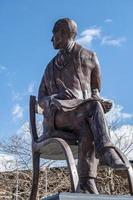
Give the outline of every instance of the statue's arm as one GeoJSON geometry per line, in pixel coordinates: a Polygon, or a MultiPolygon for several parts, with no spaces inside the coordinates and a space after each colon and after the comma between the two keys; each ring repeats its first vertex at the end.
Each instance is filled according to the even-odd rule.
{"type": "Polygon", "coordinates": [[[101,84],[100,68],[99,62],[97,57],[95,53],[94,52],[92,59],[92,60],[94,67],[92,70],[91,75],[91,89],[92,97],[96,99],[100,99],[102,103],[104,110],[105,113],[109,111],[112,107],[112,105],[113,105],[111,100],[105,100],[100,96],[101,84]]]}
{"type": "Polygon", "coordinates": [[[43,109],[47,106],[45,105],[49,103],[49,101],[50,97],[49,97],[47,88],[45,83],[46,79],[45,81],[46,77],[45,79],[45,74],[44,74],[41,81],[39,88],[38,95],[38,102],[41,108],[43,109]]]}
{"type": "Polygon", "coordinates": [[[56,98],[58,94],[49,94],[50,80],[54,77],[51,77],[51,73],[53,60],[51,61],[50,61],[46,68],[40,84],[38,92],[38,102],[41,108],[46,112],[48,111],[51,103],[55,96],[56,98]]]}
{"type": "Polygon", "coordinates": [[[91,73],[91,89],[92,97],[96,98],[100,98],[101,84],[100,68],[99,62],[97,57],[95,53],[93,53],[92,56],[92,63],[93,67],[91,73]]]}
{"type": "Polygon", "coordinates": [[[45,84],[49,82],[48,79],[50,79],[49,74],[48,76],[48,71],[47,68],[43,76],[39,87],[38,96],[38,101],[39,105],[45,112],[45,113],[49,110],[51,103],[53,106],[53,104],[57,107],[58,107],[56,99],[62,99],[62,100],[66,99],[70,99],[75,98],[74,94],[67,88],[66,87],[62,81],[57,79],[58,86],[60,89],[60,93],[58,93],[50,95],[48,91],[48,84],[45,84]]]}

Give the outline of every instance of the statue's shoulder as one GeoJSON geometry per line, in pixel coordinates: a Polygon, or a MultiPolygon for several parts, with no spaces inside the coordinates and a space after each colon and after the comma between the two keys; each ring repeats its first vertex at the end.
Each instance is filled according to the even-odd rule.
{"type": "Polygon", "coordinates": [[[54,60],[56,56],[52,58],[47,65],[45,69],[45,74],[51,72],[49,71],[53,70],[54,62],[54,60]]]}
{"type": "Polygon", "coordinates": [[[76,43],[75,48],[75,50],[80,52],[81,59],[84,59],[82,60],[87,59],[92,59],[92,58],[94,54],[94,52],[86,48],[85,48],[79,44],[76,43]]]}
{"type": "Polygon", "coordinates": [[[91,60],[94,54],[94,52],[86,48],[82,47],[81,52],[81,57],[84,61],[84,59],[88,59],[91,60]]]}
{"type": "Polygon", "coordinates": [[[55,57],[51,59],[47,65],[46,68],[47,69],[51,68],[53,65],[55,57]]]}

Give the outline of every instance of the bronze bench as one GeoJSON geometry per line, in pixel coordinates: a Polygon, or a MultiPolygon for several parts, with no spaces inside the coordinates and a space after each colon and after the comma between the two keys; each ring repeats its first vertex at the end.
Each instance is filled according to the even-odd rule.
{"type": "MultiPolygon", "coordinates": [[[[67,141],[64,137],[63,139],[58,137],[43,140],[41,136],[39,137],[37,133],[36,122],[36,114],[39,113],[41,114],[43,112],[40,109],[35,96],[30,96],[30,103],[29,107],[30,119],[30,126],[32,141],[32,149],[33,169],[32,187],[31,191],[30,200],[36,200],[39,176],[39,172],[40,158],[55,160],[66,160],[69,169],[71,182],[71,189],[73,193],[78,192],[79,188],[79,178],[77,170],[74,159],[78,158],[78,146],[75,140],[74,135],[73,137],[73,141],[69,141],[69,138],[67,138],[67,141]]],[[[118,148],[114,147],[117,152],[123,161],[126,165],[128,174],[128,178],[129,184],[130,194],[133,195],[133,170],[131,165],[127,158],[121,152],[118,148]]],[[[59,131],[58,134],[59,136],[59,131]]]]}

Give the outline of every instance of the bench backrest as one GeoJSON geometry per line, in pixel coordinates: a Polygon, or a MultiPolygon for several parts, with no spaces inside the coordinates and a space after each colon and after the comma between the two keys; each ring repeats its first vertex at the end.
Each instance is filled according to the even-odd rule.
{"type": "Polygon", "coordinates": [[[29,106],[29,115],[30,127],[32,140],[36,142],[38,139],[38,137],[36,125],[36,114],[43,114],[43,111],[40,107],[36,99],[36,97],[31,95],[30,97],[29,106]]]}

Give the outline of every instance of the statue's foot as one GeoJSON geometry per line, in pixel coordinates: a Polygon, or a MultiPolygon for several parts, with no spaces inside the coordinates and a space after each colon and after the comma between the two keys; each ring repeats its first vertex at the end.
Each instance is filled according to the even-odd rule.
{"type": "Polygon", "coordinates": [[[89,178],[86,182],[86,178],[82,180],[80,184],[80,192],[83,193],[95,194],[99,194],[99,193],[96,186],[95,179],[93,178],[89,178]]]}
{"type": "Polygon", "coordinates": [[[126,169],[126,166],[125,165],[120,158],[115,150],[116,149],[111,148],[107,148],[104,152],[100,157],[100,160],[105,164],[111,167],[112,168],[116,169],[121,168],[126,169]]]}

